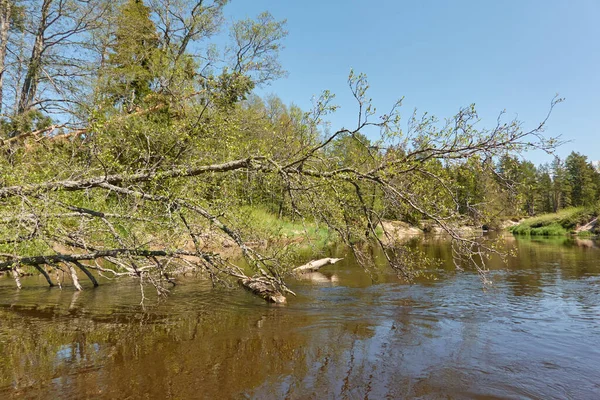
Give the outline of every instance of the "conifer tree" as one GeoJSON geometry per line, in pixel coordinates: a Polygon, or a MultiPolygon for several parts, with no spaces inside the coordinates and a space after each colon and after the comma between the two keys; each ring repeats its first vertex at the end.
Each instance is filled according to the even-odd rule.
{"type": "Polygon", "coordinates": [[[129,112],[133,111],[135,107],[140,105],[153,90],[153,84],[158,76],[159,38],[154,24],[150,18],[150,9],[140,0],[129,0],[122,6],[116,21],[115,41],[108,58],[107,69],[104,73],[107,79],[106,93],[113,104],[120,105],[129,112]]]}

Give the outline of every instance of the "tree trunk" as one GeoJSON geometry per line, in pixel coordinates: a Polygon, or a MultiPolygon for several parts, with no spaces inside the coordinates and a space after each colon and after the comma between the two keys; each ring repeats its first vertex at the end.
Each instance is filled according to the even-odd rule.
{"type": "Polygon", "coordinates": [[[39,81],[39,76],[42,63],[42,56],[44,51],[45,33],[47,26],[47,21],[49,8],[53,0],[44,0],[41,10],[41,15],[39,23],[31,56],[28,63],[26,75],[23,84],[18,109],[18,115],[28,111],[36,95],[39,81]]]}
{"type": "Polygon", "coordinates": [[[7,45],[9,33],[10,28],[12,4],[10,0],[0,0],[0,114],[2,111],[3,93],[3,89],[5,66],[5,62],[7,50],[7,45]]]}

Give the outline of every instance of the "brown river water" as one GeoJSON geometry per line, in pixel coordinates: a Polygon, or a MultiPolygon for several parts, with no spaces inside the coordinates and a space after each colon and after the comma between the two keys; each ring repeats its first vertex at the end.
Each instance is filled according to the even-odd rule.
{"type": "MultiPolygon", "coordinates": [[[[494,285],[485,291],[477,274],[455,271],[451,265],[448,243],[442,240],[415,241],[414,245],[447,261],[438,270],[430,271],[435,279],[422,279],[410,286],[398,280],[390,270],[382,269],[367,275],[349,256],[305,280],[290,282],[297,295],[285,306],[270,305],[242,290],[212,289],[208,283],[195,279],[183,280],[163,302],[149,296],[142,309],[138,284],[129,280],[103,283],[99,288],[76,293],[70,287],[47,289],[39,277],[24,278],[25,288],[18,292],[10,279],[0,277],[0,399],[26,398],[39,399],[247,399],[403,399],[600,399],[600,242],[565,239],[509,239],[506,245],[518,248],[518,255],[505,265],[494,259],[490,276],[494,285]]],[[[332,254],[344,256],[344,249],[333,249],[332,254]]]]}

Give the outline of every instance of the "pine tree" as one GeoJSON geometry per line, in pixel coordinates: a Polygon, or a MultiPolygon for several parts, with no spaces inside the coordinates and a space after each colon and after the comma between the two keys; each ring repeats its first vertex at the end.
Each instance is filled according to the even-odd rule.
{"type": "Polygon", "coordinates": [[[572,152],[565,160],[565,164],[567,172],[567,179],[569,182],[571,189],[571,194],[572,204],[575,206],[589,206],[594,203],[596,195],[596,187],[594,181],[594,167],[587,161],[587,157],[576,152],[572,152]]]}
{"type": "Polygon", "coordinates": [[[553,184],[552,179],[550,173],[550,168],[547,163],[540,166],[537,170],[537,186],[536,184],[537,211],[540,213],[549,213],[554,211],[553,204],[553,184]]]}
{"type": "Polygon", "coordinates": [[[551,164],[553,186],[552,191],[553,199],[553,211],[556,212],[561,209],[572,205],[571,194],[571,187],[569,183],[565,166],[562,160],[558,157],[556,157],[551,164]]]}
{"type": "Polygon", "coordinates": [[[150,18],[150,9],[140,0],[129,0],[122,7],[116,21],[115,41],[108,59],[106,71],[103,71],[107,78],[106,93],[113,104],[120,105],[130,112],[137,106],[139,106],[152,91],[153,82],[159,77],[158,65],[159,53],[159,38],[154,24],[150,18]]]}

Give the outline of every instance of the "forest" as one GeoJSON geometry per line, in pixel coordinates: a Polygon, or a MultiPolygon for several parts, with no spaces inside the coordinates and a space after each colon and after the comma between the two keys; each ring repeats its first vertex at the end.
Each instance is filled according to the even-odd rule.
{"type": "Polygon", "coordinates": [[[51,286],[56,284],[55,273],[67,273],[80,290],[79,273],[96,286],[99,277],[131,276],[165,294],[182,271],[197,271],[215,284],[233,287],[239,283],[270,301],[292,293],[285,283],[292,267],[298,265],[298,249],[307,246],[317,255],[321,247],[315,231],[348,246],[365,269],[373,265],[371,246],[381,247],[387,263],[403,278],[411,280],[429,261],[421,254],[405,246],[382,227],[382,220],[404,221],[413,225],[434,224],[450,237],[456,267],[477,270],[485,278],[487,256],[500,253],[493,241],[474,239],[460,232],[461,225],[497,227],[503,220],[554,212],[570,207],[585,207],[599,214],[600,172],[585,155],[574,153],[538,167],[526,159],[528,150],[542,150],[552,155],[564,138],[545,137],[544,129],[561,98],[548,99],[548,118],[533,123],[510,119],[502,111],[493,125],[484,126],[474,105],[468,105],[446,119],[402,109],[402,97],[383,111],[374,108],[366,74],[349,71],[348,88],[355,100],[356,119],[341,127],[330,127],[328,117],[337,110],[334,94],[325,90],[306,111],[273,95],[260,97],[255,92],[287,74],[278,57],[287,37],[286,23],[265,12],[253,18],[228,23],[222,14],[228,0],[34,0],[0,0],[0,272],[9,273],[20,287],[19,277],[31,271],[42,274],[51,286]],[[290,234],[264,227],[282,220],[299,227],[290,234]],[[228,41],[215,40],[224,31],[228,41]]]}

